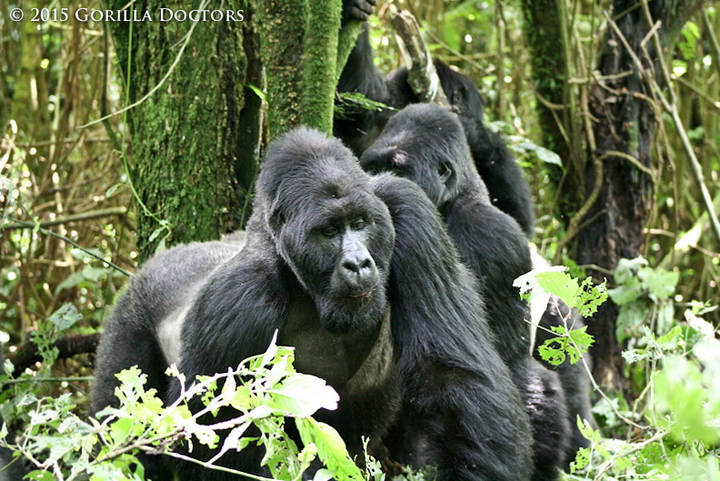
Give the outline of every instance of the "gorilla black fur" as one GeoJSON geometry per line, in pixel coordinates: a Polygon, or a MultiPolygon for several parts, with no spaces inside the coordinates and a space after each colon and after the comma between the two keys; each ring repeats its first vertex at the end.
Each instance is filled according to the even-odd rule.
{"type": "MultiPolygon", "coordinates": [[[[155,257],[135,276],[105,327],[98,353],[93,400],[94,413],[117,402],[113,393],[118,371],[136,365],[149,375],[149,384],[172,402],[180,394],[179,380],[169,382],[162,372],[174,361],[190,382],[197,376],[223,372],[247,357],[264,352],[277,329],[280,343],[295,346],[297,370],[325,378],[341,395],[337,411],[319,411],[316,417],[335,426],[354,455],[361,451],[360,435],[387,442],[394,458],[420,467],[436,465],[439,480],[528,480],[531,474],[530,429],[521,399],[487,329],[477,329],[486,323],[475,279],[461,263],[433,204],[415,183],[389,175],[371,178],[361,170],[354,156],[340,142],[308,129],[297,129],[270,145],[256,185],[256,203],[245,236],[232,236],[224,242],[195,243],[177,247],[155,257]]],[[[252,473],[268,475],[259,465],[264,451],[250,445],[241,452],[224,454],[220,464],[252,473]]],[[[189,463],[173,466],[183,480],[230,480],[231,475],[189,463]]],[[[156,481],[170,479],[171,469],[146,459],[156,481]]],[[[191,456],[206,460],[214,454],[197,444],[191,456]]],[[[220,411],[221,419],[232,414],[220,411]]]]}
{"type": "MultiPolygon", "coordinates": [[[[477,169],[486,184],[492,204],[516,219],[528,237],[532,236],[535,222],[532,199],[529,186],[520,168],[499,136],[483,125],[483,100],[473,82],[438,59],[433,60],[444,91],[449,101],[457,110],[464,127],[468,144],[477,169]]],[[[367,25],[363,29],[341,75],[338,85],[338,92],[357,92],[372,100],[381,102],[397,110],[419,101],[408,83],[408,68],[401,68],[392,72],[385,78],[374,64],[367,25]]],[[[389,110],[373,111],[345,104],[346,116],[335,118],[334,135],[345,142],[358,156],[372,144],[393,112],[389,110]]],[[[355,0],[344,0],[344,19],[365,20],[372,11],[375,1],[355,0]]]]}
{"type": "MultiPolygon", "coordinates": [[[[534,210],[529,185],[501,138],[483,125],[483,100],[478,90],[470,80],[435,58],[434,63],[444,90],[462,124],[475,166],[487,189],[492,204],[515,219],[528,237],[532,238],[534,226],[534,210]]],[[[384,78],[374,64],[366,25],[346,65],[338,86],[338,91],[359,92],[370,98],[398,109],[419,101],[407,82],[408,72],[406,68],[397,69],[384,78]]],[[[538,335],[534,351],[535,356],[545,367],[558,373],[568,404],[568,415],[572,436],[567,449],[566,464],[573,460],[578,448],[589,446],[589,441],[582,436],[576,426],[577,415],[595,424],[590,409],[590,380],[582,365],[566,362],[559,366],[553,366],[539,358],[536,347],[546,338],[538,335]]],[[[393,111],[374,111],[349,107],[351,116],[335,120],[335,135],[342,139],[359,155],[376,139],[393,111]]],[[[567,314],[569,310],[561,300],[553,296],[540,322],[540,331],[547,332],[552,326],[564,326],[562,311],[567,314]]],[[[344,0],[344,19],[366,20],[373,10],[374,0],[344,0]]],[[[568,324],[580,329],[583,325],[578,313],[573,310],[568,324]]]]}
{"type": "Polygon", "coordinates": [[[546,369],[529,355],[529,324],[524,320],[527,309],[512,281],[533,268],[526,240],[516,221],[491,204],[484,183],[475,169],[460,121],[454,114],[435,104],[419,104],[409,106],[391,118],[374,144],[363,153],[360,164],[368,173],[393,172],[418,184],[435,204],[446,223],[448,231],[463,260],[480,279],[479,285],[486,300],[490,326],[497,336],[497,348],[508,366],[519,389],[524,395],[534,434],[534,480],[556,480],[563,464],[570,431],[563,392],[556,374],[546,369]]]}

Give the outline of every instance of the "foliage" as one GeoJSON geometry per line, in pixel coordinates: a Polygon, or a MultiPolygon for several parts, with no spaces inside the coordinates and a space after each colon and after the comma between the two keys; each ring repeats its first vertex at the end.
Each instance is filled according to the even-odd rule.
{"type": "Polygon", "coordinates": [[[621,258],[615,272],[615,281],[619,286],[607,292],[615,304],[620,305],[620,311],[616,323],[616,335],[619,343],[628,338],[633,331],[644,325],[648,325],[657,332],[666,332],[672,322],[674,313],[674,305],[670,297],[673,293],[679,279],[679,273],[649,267],[648,261],[641,257],[630,260],[621,258]]]}
{"type": "MultiPolygon", "coordinates": [[[[182,397],[166,408],[154,389],[145,390],[146,376],[135,367],[117,374],[122,384],[116,391],[121,405],[117,408],[107,408],[97,415],[99,420],[92,418],[85,420],[73,413],[76,406],[69,394],[54,398],[38,398],[31,394],[24,396],[18,407],[29,420],[24,434],[13,447],[37,467],[30,478],[40,481],[48,479],[67,480],[76,479],[85,474],[96,480],[120,479],[143,480],[143,473],[135,455],[140,451],[159,453],[180,458],[185,456],[171,450],[181,442],[202,444],[218,448],[219,432],[227,433],[217,456],[204,464],[210,469],[215,467],[215,460],[228,451],[241,449],[251,443],[264,446],[267,451],[264,460],[277,480],[297,480],[317,455],[327,467],[315,479],[363,480],[363,475],[348,455],[342,440],[334,429],[309,417],[318,409],[337,409],[338,395],[319,378],[298,373],[293,369],[293,349],[277,346],[274,341],[265,354],[248,359],[235,369],[201,379],[183,392],[182,397]],[[294,419],[305,447],[301,451],[283,430],[286,419],[294,419]],[[226,421],[203,424],[209,414],[231,406],[239,415],[226,421]],[[193,414],[188,407],[188,401],[201,397],[206,407],[193,414]],[[261,429],[259,437],[248,431],[253,425],[261,429]]],[[[183,377],[174,370],[173,376],[183,377]]]]}
{"type": "Polygon", "coordinates": [[[391,110],[397,110],[380,102],[374,101],[357,92],[339,92],[338,96],[341,102],[336,104],[334,112],[336,117],[341,118],[349,118],[356,109],[363,109],[372,111],[391,110]]]}
{"type": "MultiPolygon", "coordinates": [[[[588,277],[580,283],[563,271],[563,268],[555,268],[544,271],[535,270],[518,278],[514,283],[520,290],[521,298],[528,299],[535,297],[543,298],[539,305],[543,312],[550,294],[558,296],[571,309],[576,309],[584,317],[590,317],[607,298],[607,293],[603,285],[597,286],[592,285],[592,280],[588,277]]],[[[569,355],[571,364],[578,363],[595,340],[586,332],[587,326],[577,329],[568,324],[569,316],[563,319],[564,325],[551,327],[556,336],[546,340],[538,349],[542,358],[554,365],[562,364],[569,355]]]]}
{"type": "MultiPolygon", "coordinates": [[[[86,354],[56,362],[58,336],[72,333],[95,334],[126,277],[106,261],[133,272],[137,257],[133,186],[127,173],[135,167],[138,153],[123,143],[124,157],[115,151],[109,132],[128,139],[128,126],[122,116],[110,117],[107,126],[91,122],[124,106],[125,95],[111,42],[104,47],[103,24],[93,21],[76,24],[9,22],[4,4],[0,55],[0,328],[10,334],[4,341],[10,352],[32,338],[43,359],[15,380],[0,375],[2,414],[27,450],[30,437],[52,449],[42,452],[42,463],[55,456],[63,477],[85,449],[80,435],[101,436],[113,444],[130,428],[124,442],[134,438],[126,416],[113,431],[108,423],[98,427],[84,420],[92,362],[86,354]]],[[[664,115],[654,143],[652,211],[644,227],[643,260],[621,261],[610,294],[623,314],[616,334],[625,344],[624,392],[602,393],[594,409],[601,430],[585,429],[594,446],[579,456],[572,479],[718,479],[717,393],[716,341],[720,310],[714,309],[720,280],[720,255],[698,205],[699,191],[690,176],[678,136],[671,134],[670,116],[664,115]]],[[[540,100],[530,73],[531,60],[519,4],[499,1],[423,2],[412,0],[403,3],[421,20],[432,52],[475,81],[485,98],[485,121],[503,134],[530,179],[538,221],[535,239],[546,258],[554,255],[566,233],[559,200],[570,190],[582,191],[587,185],[572,178],[557,180],[558,158],[540,146],[542,126],[535,111],[540,100]]],[[[720,124],[717,120],[717,102],[720,97],[719,63],[709,33],[720,31],[719,3],[713,0],[681,28],[678,44],[668,43],[666,54],[674,75],[666,87],[674,89],[680,115],[702,166],[711,195],[719,198],[720,124]]],[[[610,2],[565,2],[572,16],[566,32],[571,40],[570,103],[552,106],[558,125],[605,122],[588,114],[592,82],[597,81],[595,58],[609,25],[604,14],[610,2]]],[[[372,43],[377,51],[375,62],[386,73],[402,64],[389,23],[389,0],[370,18],[372,43]]],[[[561,251],[569,273],[535,282],[581,306],[591,297],[583,274],[568,252],[561,251]]],[[[564,325],[544,354],[556,362],[568,357],[582,361],[592,340],[564,325]]],[[[135,459],[128,452],[97,466],[99,478],[114,479],[101,469],[129,474],[135,459]]],[[[156,209],[159,227],[149,234],[159,241],[184,228],[164,219],[163,209],[156,209]]],[[[583,152],[593,152],[589,138],[576,138],[586,129],[567,129],[562,133],[583,152]]],[[[141,389],[129,390],[137,398],[136,411],[152,398],[141,389]]],[[[368,460],[368,475],[380,480],[376,461],[368,460]]],[[[24,10],[48,5],[30,0],[21,3],[24,10]]],[[[191,128],[199,123],[189,122],[186,108],[179,119],[191,128]]],[[[102,9],[99,0],[92,0],[83,7],[102,9]]],[[[75,8],[71,2],[60,0],[52,5],[75,8]]],[[[653,96],[641,99],[660,108],[653,96]]],[[[177,92],[176,85],[168,84],[163,91],[177,92]]],[[[57,478],[51,470],[41,476],[57,478]]]]}
{"type": "MultiPolygon", "coordinates": [[[[621,394],[612,399],[596,387],[602,399],[593,410],[599,420],[605,420],[605,429],[596,430],[585,420],[578,419],[578,426],[585,437],[591,441],[591,447],[580,450],[571,466],[571,474],[565,475],[566,480],[593,479],[665,480],[672,479],[714,481],[720,479],[720,465],[717,447],[720,442],[720,346],[715,327],[697,315],[711,311],[703,305],[684,311],[684,323],[670,318],[671,327],[666,326],[660,335],[641,319],[636,330],[630,334],[636,347],[622,353],[626,362],[648,374],[632,410],[628,407],[621,394]],[[611,428],[616,432],[621,428],[626,431],[625,437],[604,437],[611,428]]],[[[607,297],[638,300],[642,291],[644,300],[637,310],[646,320],[674,291],[677,277],[648,268],[645,259],[621,260],[615,277],[623,282],[622,286],[606,293],[603,286],[593,286],[586,280],[579,282],[557,268],[552,271],[534,272],[515,281],[525,296],[537,296],[547,292],[557,295],[566,303],[585,313],[593,312],[607,297]]],[[[593,341],[583,328],[569,331],[567,325],[554,330],[558,335],[539,347],[540,355],[553,364],[561,364],[568,355],[572,364],[582,358],[593,341]]]]}

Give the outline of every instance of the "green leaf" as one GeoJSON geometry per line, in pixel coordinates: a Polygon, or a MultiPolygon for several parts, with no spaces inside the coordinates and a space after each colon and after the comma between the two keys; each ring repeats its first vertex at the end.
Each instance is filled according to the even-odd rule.
{"type": "Polygon", "coordinates": [[[49,319],[55,326],[58,331],[63,331],[73,326],[73,325],[84,317],[78,312],[74,305],[70,303],[66,303],[52,314],[49,319]]]}
{"type": "Polygon", "coordinates": [[[122,187],[126,186],[126,184],[124,183],[117,183],[108,188],[105,194],[105,196],[109,198],[110,197],[122,187]]]}
{"type": "Polygon", "coordinates": [[[131,432],[134,423],[132,418],[121,418],[112,423],[111,428],[112,437],[114,442],[118,444],[124,441],[128,437],[131,432]]]}
{"type": "Polygon", "coordinates": [[[636,277],[638,271],[642,268],[648,266],[648,261],[641,256],[639,256],[633,259],[629,259],[621,258],[619,261],[614,273],[615,280],[617,284],[626,284],[629,279],[636,277]]]}
{"type": "Polygon", "coordinates": [[[574,461],[570,463],[570,472],[574,474],[588,466],[590,459],[590,448],[580,448],[577,453],[574,461]]]}
{"type": "Polygon", "coordinates": [[[325,465],[333,474],[336,479],[362,481],[363,477],[361,471],[349,456],[344,442],[338,433],[330,426],[326,424],[318,422],[311,418],[296,418],[295,420],[302,440],[305,445],[313,444],[317,447],[318,455],[325,465]]]}
{"type": "Polygon", "coordinates": [[[616,337],[619,343],[622,342],[630,336],[634,329],[642,324],[648,311],[643,301],[637,301],[622,307],[616,321],[616,337]]]}
{"type": "Polygon", "coordinates": [[[586,332],[587,326],[577,329],[571,330],[569,334],[563,326],[552,326],[552,330],[559,335],[546,340],[542,345],[538,347],[538,351],[542,359],[554,365],[562,364],[568,355],[570,358],[570,364],[576,364],[588,350],[588,349],[594,342],[594,338],[586,332]]]}
{"type": "Polygon", "coordinates": [[[685,346],[685,335],[682,328],[680,326],[676,326],[666,334],[657,339],[656,342],[662,351],[671,351],[684,350],[685,346]]]}
{"type": "Polygon", "coordinates": [[[264,101],[266,101],[266,93],[262,90],[256,86],[249,83],[245,83],[245,87],[250,88],[258,97],[264,101]]]}
{"type": "Polygon", "coordinates": [[[652,295],[654,294],[653,300],[656,300],[670,297],[675,291],[676,286],[679,279],[679,272],[668,271],[660,268],[653,270],[648,268],[647,276],[645,284],[652,295]]]}
{"type": "Polygon", "coordinates": [[[84,281],[98,282],[104,275],[111,274],[112,270],[108,268],[100,268],[86,267],[81,271],[75,272],[68,277],[56,287],[55,292],[56,295],[65,289],[70,289],[78,286],[84,281]]]}
{"type": "Polygon", "coordinates": [[[538,352],[543,360],[555,366],[562,364],[566,358],[565,350],[563,348],[565,344],[563,341],[551,340],[550,339],[545,341],[542,345],[538,346],[538,352]],[[553,347],[552,344],[553,342],[562,343],[560,347],[553,347]]]}
{"type": "Polygon", "coordinates": [[[597,309],[607,298],[608,294],[604,287],[604,283],[598,286],[593,286],[591,277],[585,278],[580,285],[577,280],[573,278],[564,272],[551,272],[547,271],[538,273],[536,277],[538,285],[546,291],[556,295],[560,298],[571,308],[577,308],[579,313],[584,317],[588,317],[595,313],[597,309]]]}
{"type": "Polygon", "coordinates": [[[577,280],[571,277],[566,272],[540,272],[536,277],[538,285],[546,291],[559,297],[571,308],[577,307],[577,299],[580,289],[577,280]]]}
{"type": "Polygon", "coordinates": [[[643,294],[643,289],[638,279],[634,277],[623,284],[615,288],[608,290],[608,294],[612,301],[619,306],[624,306],[629,304],[640,298],[643,294]]]}
{"type": "Polygon", "coordinates": [[[517,145],[518,149],[521,149],[525,151],[534,152],[541,161],[545,163],[559,166],[563,168],[562,160],[558,154],[550,150],[530,142],[523,142],[517,145]]]}
{"type": "Polygon", "coordinates": [[[48,471],[42,471],[37,470],[29,472],[29,478],[38,481],[55,481],[54,475],[48,471]]]}
{"type": "Polygon", "coordinates": [[[268,392],[274,396],[272,406],[295,417],[307,417],[315,413],[318,409],[323,408],[330,410],[336,410],[339,399],[337,392],[323,380],[314,376],[302,374],[294,374],[289,376],[278,386],[271,388],[268,392]]]}

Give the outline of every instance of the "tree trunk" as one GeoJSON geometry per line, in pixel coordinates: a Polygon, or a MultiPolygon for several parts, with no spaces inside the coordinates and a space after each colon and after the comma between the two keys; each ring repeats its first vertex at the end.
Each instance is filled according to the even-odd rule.
{"type": "MultiPolygon", "coordinates": [[[[146,0],[131,5],[140,15],[149,12],[154,22],[108,22],[126,84],[128,105],[138,102],[169,75],[155,92],[128,112],[127,118],[132,140],[132,179],[138,198],[138,245],[141,261],[151,256],[160,243],[169,244],[216,239],[232,227],[232,213],[241,201],[233,194],[237,170],[250,171],[256,160],[250,156],[246,137],[253,132],[242,131],[239,122],[247,116],[242,115],[246,97],[244,86],[250,65],[254,82],[258,77],[255,56],[246,55],[243,48],[251,44],[245,37],[252,34],[252,14],[247,1],[233,0],[224,3],[223,10],[242,11],[243,19],[215,21],[159,21],[162,8],[188,12],[187,3],[146,0]]],[[[119,10],[126,6],[126,1],[108,0],[108,9],[119,10]]]]}
{"type": "Polygon", "coordinates": [[[261,52],[268,79],[267,97],[268,101],[268,141],[272,141],[277,135],[301,124],[331,133],[332,129],[339,35],[341,24],[340,0],[308,3],[304,0],[260,0],[259,5],[259,19],[261,38],[261,52]]]}
{"type": "Polygon", "coordinates": [[[558,214],[560,219],[567,220],[577,211],[584,197],[582,168],[584,156],[573,94],[569,81],[573,67],[568,36],[567,8],[563,0],[523,0],[524,30],[528,45],[532,53],[532,73],[537,102],[538,123],[542,131],[542,144],[559,155],[563,163],[565,174],[558,168],[550,167],[549,172],[553,185],[559,189],[563,175],[566,179],[563,185],[575,187],[564,189],[559,199],[558,214]]]}
{"type": "MultiPolygon", "coordinates": [[[[593,189],[596,173],[594,160],[614,151],[631,156],[648,169],[652,168],[654,131],[658,120],[650,100],[653,96],[622,38],[609,27],[596,68],[606,80],[593,87],[590,108],[592,117],[597,119],[592,126],[597,149],[587,160],[585,178],[588,195],[593,189]],[[612,79],[608,77],[632,70],[632,75],[612,79]]],[[[602,162],[602,185],[598,198],[584,219],[593,221],[578,233],[576,259],[580,265],[596,265],[607,271],[614,271],[620,258],[633,258],[640,255],[643,242],[643,226],[653,204],[653,190],[652,179],[626,159],[608,154],[602,162]]],[[[621,387],[623,363],[615,332],[615,323],[619,308],[608,299],[588,324],[588,332],[594,335],[596,341],[591,352],[595,363],[594,374],[597,380],[607,386],[621,387]]],[[[657,82],[661,83],[661,74],[657,64],[658,54],[650,40],[646,45],[647,57],[640,44],[650,30],[641,2],[636,0],[614,0],[613,19],[637,58],[641,59],[648,75],[655,72],[657,82]],[[652,62],[654,70],[649,70],[652,62]]],[[[661,36],[666,44],[671,44],[676,32],[684,21],[692,2],[673,2],[669,0],[656,0],[648,3],[653,21],[662,20],[661,36]]],[[[612,286],[613,280],[609,274],[590,269],[588,273],[598,282],[605,280],[612,286]]]]}

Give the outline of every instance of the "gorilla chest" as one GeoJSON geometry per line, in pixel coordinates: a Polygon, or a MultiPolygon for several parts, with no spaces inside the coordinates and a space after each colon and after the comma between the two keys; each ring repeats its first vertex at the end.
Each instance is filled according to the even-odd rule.
{"type": "Polygon", "coordinates": [[[318,314],[313,302],[305,296],[301,296],[290,303],[287,320],[279,335],[279,344],[293,346],[295,350],[295,367],[300,372],[317,376],[325,380],[342,394],[343,391],[353,391],[358,384],[367,389],[368,385],[380,384],[391,376],[393,361],[393,352],[390,325],[390,311],[389,306],[383,317],[374,328],[360,332],[336,333],[329,332],[320,325],[318,314]]]}

